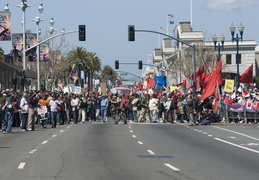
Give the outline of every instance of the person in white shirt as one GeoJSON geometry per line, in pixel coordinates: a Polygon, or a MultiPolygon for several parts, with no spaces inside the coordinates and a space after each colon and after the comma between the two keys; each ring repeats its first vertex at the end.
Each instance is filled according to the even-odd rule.
{"type": "Polygon", "coordinates": [[[77,94],[73,94],[72,97],[71,101],[72,113],[73,120],[74,124],[77,124],[78,122],[78,117],[77,119],[78,115],[78,110],[79,100],[76,95],[77,94]]]}
{"type": "Polygon", "coordinates": [[[27,130],[26,128],[28,120],[28,113],[29,109],[27,100],[28,96],[28,94],[27,93],[23,93],[23,96],[20,103],[21,113],[21,131],[25,131],[27,130]]]}
{"type": "Polygon", "coordinates": [[[57,97],[55,94],[51,100],[50,99],[49,105],[50,103],[51,118],[51,126],[52,128],[56,128],[56,127],[58,120],[58,114],[57,105],[59,105],[59,100],[58,102],[57,97]]]}
{"type": "Polygon", "coordinates": [[[158,103],[158,99],[157,99],[155,94],[153,94],[151,100],[150,98],[149,103],[150,117],[152,122],[155,123],[157,122],[157,117],[158,103]]]}

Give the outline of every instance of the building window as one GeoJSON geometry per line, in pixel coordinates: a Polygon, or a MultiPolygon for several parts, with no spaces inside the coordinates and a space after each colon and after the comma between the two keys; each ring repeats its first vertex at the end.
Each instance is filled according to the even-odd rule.
{"type": "Polygon", "coordinates": [[[231,59],[231,54],[227,54],[226,57],[226,64],[232,64],[231,59]]]}

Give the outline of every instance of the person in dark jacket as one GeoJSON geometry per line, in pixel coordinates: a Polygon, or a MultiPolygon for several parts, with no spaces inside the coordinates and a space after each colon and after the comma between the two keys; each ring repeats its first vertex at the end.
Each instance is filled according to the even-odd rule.
{"type": "Polygon", "coordinates": [[[197,123],[200,125],[210,125],[212,123],[217,121],[217,116],[213,111],[212,109],[209,109],[208,113],[201,118],[201,122],[197,123]]]}

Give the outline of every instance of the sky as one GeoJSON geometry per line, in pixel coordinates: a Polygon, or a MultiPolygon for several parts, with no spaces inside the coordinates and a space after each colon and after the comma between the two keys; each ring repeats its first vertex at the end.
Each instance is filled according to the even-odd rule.
{"type": "MultiPolygon", "coordinates": [[[[71,50],[77,47],[83,47],[90,52],[95,52],[102,62],[102,66],[109,65],[114,68],[115,60],[119,60],[120,63],[136,63],[141,60],[145,63],[153,58],[149,55],[152,54],[154,49],[161,47],[161,41],[158,35],[150,33],[137,32],[135,42],[128,42],[128,25],[135,25],[135,30],[151,30],[166,33],[167,29],[167,15],[171,13],[174,17],[168,19],[175,22],[176,27],[180,22],[191,21],[190,0],[161,0],[159,1],[149,0],[75,0],[71,1],[65,0],[42,0],[44,9],[43,13],[38,13],[38,5],[33,6],[26,9],[26,27],[34,33],[36,30],[36,24],[30,20],[38,16],[43,19],[53,16],[55,23],[53,28],[57,30],[56,33],[60,33],[63,27],[66,31],[77,30],[80,24],[86,25],[87,29],[87,40],[83,42],[78,41],[78,34],[74,33],[66,35],[66,46],[64,50],[71,50]],[[165,31],[160,31],[161,26],[165,31]]],[[[194,0],[192,3],[192,25],[194,31],[203,31],[206,40],[210,40],[215,33],[218,37],[223,33],[227,41],[231,39],[231,34],[228,27],[233,23],[237,28],[241,22],[245,28],[243,36],[245,40],[255,40],[259,44],[259,20],[257,20],[259,7],[259,0],[194,0]]],[[[22,10],[10,4],[12,33],[22,33],[22,28],[21,24],[22,18],[22,10]]],[[[138,65],[126,65],[120,64],[119,71],[123,71],[137,75],[141,75],[142,70],[138,70],[138,65]]],[[[49,19],[40,22],[40,26],[42,30],[42,38],[46,37],[47,29],[50,28],[49,19]]],[[[9,42],[0,42],[0,46],[2,46],[6,53],[10,52],[12,44],[9,42]]],[[[54,39],[54,47],[59,46],[60,38],[54,39]]],[[[28,5],[33,5],[38,0],[27,0],[28,5]]],[[[169,25],[169,35],[173,35],[173,25],[169,25]]],[[[0,6],[3,10],[6,1],[0,0],[0,6]]],[[[20,4],[20,1],[9,0],[16,5],[20,4]]]]}

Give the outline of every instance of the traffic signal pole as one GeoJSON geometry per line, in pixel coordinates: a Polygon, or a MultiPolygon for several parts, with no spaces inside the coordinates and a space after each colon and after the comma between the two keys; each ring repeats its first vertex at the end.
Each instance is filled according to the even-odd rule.
{"type": "Polygon", "coordinates": [[[124,71],[119,71],[115,70],[115,72],[120,72],[129,74],[133,76],[141,79],[141,77],[136,75],[135,74],[124,71]]]}
{"type": "MultiPolygon", "coordinates": [[[[159,69],[165,70],[165,71],[169,72],[174,73],[174,72],[163,68],[159,66],[148,64],[142,63],[143,65],[155,67],[159,69]]],[[[130,64],[128,65],[133,64],[134,64],[134,65],[139,63],[118,63],[121,64],[130,64]]]]}
{"type": "MultiPolygon", "coordinates": [[[[160,32],[148,30],[135,30],[134,28],[134,32],[146,32],[158,34],[168,37],[184,44],[188,46],[193,48],[193,68],[194,74],[193,72],[194,77],[193,82],[193,86],[196,87],[196,48],[195,44],[192,45],[181,40],[176,38],[160,32]]],[[[135,36],[134,39],[135,41],[135,36]]],[[[156,67],[155,65],[154,67],[156,67]]]]}

